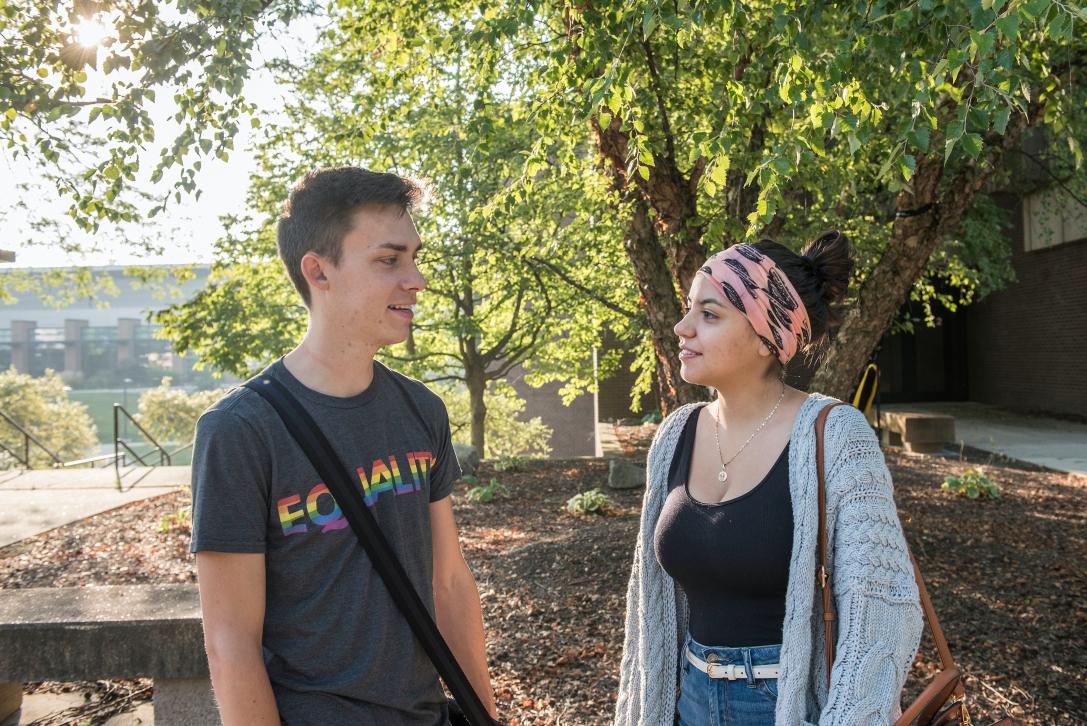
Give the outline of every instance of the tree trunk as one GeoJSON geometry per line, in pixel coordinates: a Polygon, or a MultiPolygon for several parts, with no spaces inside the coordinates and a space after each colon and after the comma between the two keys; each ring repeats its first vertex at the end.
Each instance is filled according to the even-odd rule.
{"type": "Polygon", "coordinates": [[[486,382],[485,373],[480,367],[472,365],[466,365],[465,374],[466,385],[469,393],[471,443],[477,450],[481,458],[485,457],[485,441],[486,405],[485,400],[486,382]]]}
{"type": "Polygon", "coordinates": [[[700,387],[688,383],[680,377],[678,338],[673,329],[684,313],[674,288],[663,250],[658,240],[654,226],[644,201],[635,198],[630,222],[624,241],[624,247],[633,266],[648,324],[657,363],[656,368],[662,414],[666,415],[677,407],[685,403],[704,400],[704,395],[700,387]]]}
{"type": "Polygon", "coordinates": [[[696,213],[691,187],[697,180],[688,181],[662,158],[650,172],[650,180],[644,184],[631,183],[626,174],[626,158],[629,148],[628,139],[616,117],[606,129],[593,120],[599,152],[608,165],[617,195],[633,210],[624,240],[624,246],[634,269],[657,361],[657,376],[662,414],[666,415],[680,405],[705,399],[701,388],[681,380],[678,354],[678,340],[673,329],[684,313],[676,288],[687,291],[691,280],[704,260],[704,256],[698,232],[687,228],[687,220],[696,213]],[[658,230],[672,234],[668,245],[663,244],[658,230]],[[655,219],[650,207],[657,212],[655,219]]]}
{"type": "Polygon", "coordinates": [[[896,201],[896,208],[902,216],[895,220],[890,239],[879,261],[870,272],[859,289],[855,304],[844,313],[842,323],[821,366],[811,384],[811,389],[846,400],[851,397],[860,376],[874,349],[890,326],[913,285],[922,275],[929,259],[945,236],[955,229],[979,192],[998,167],[1007,151],[1017,145],[1024,130],[1042,118],[1042,105],[1035,104],[1026,117],[1018,113],[1009,125],[1003,138],[975,163],[967,165],[943,186],[943,157],[939,154],[920,158],[912,184],[914,192],[902,191],[896,201]]]}

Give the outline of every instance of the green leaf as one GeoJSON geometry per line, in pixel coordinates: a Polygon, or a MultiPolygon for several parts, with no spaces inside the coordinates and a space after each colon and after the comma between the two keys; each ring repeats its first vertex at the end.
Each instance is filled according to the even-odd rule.
{"type": "Polygon", "coordinates": [[[638,165],[638,173],[644,180],[648,181],[650,177],[650,172],[648,167],[643,165],[638,165]]]}
{"type": "Polygon", "coordinates": [[[959,120],[957,119],[952,122],[952,126],[949,127],[944,137],[949,141],[957,141],[964,134],[964,124],[959,120]]]}
{"type": "Polygon", "coordinates": [[[715,184],[720,185],[725,184],[730,164],[730,159],[726,156],[720,156],[714,162],[709,173],[709,177],[715,184]]]}
{"type": "Polygon", "coordinates": [[[919,126],[908,133],[908,139],[911,145],[915,147],[923,153],[928,153],[930,142],[930,133],[928,128],[923,126],[919,126]]]}
{"type": "Polygon", "coordinates": [[[1016,39],[1018,32],[1018,27],[1019,23],[1018,16],[1014,14],[1009,14],[997,19],[996,24],[997,28],[1008,40],[1012,40],[1016,39]]]}
{"type": "Polygon", "coordinates": [[[908,182],[916,171],[916,160],[914,156],[905,153],[899,160],[899,168],[904,180],[908,182]]]}
{"type": "Polygon", "coordinates": [[[1048,26],[1047,31],[1050,38],[1055,41],[1061,40],[1065,35],[1070,26],[1070,23],[1067,16],[1058,10],[1054,15],[1048,26]]]}
{"type": "Polygon", "coordinates": [[[986,58],[991,55],[995,41],[995,34],[991,32],[986,32],[982,33],[971,33],[972,39],[976,44],[980,58],[986,58]]]}
{"type": "Polygon", "coordinates": [[[1005,133],[1010,117],[1011,108],[1006,106],[995,113],[992,120],[992,128],[998,133],[1002,135],[1005,133]]]}
{"type": "Polygon", "coordinates": [[[656,7],[651,5],[646,10],[645,14],[643,15],[642,28],[643,35],[646,39],[651,35],[657,26],[658,22],[658,17],[656,13],[656,7]]]}
{"type": "Polygon", "coordinates": [[[981,136],[977,133],[968,133],[963,135],[961,140],[964,151],[976,160],[980,154],[983,144],[981,136]]]}

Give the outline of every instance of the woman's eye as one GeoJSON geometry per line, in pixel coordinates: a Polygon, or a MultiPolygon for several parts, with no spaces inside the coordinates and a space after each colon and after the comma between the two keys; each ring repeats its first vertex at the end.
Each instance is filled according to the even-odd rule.
{"type": "Polygon", "coordinates": [[[702,313],[703,317],[707,319],[716,319],[717,316],[710,312],[703,310],[702,313]]]}
{"type": "Polygon", "coordinates": [[[382,258],[378,261],[388,266],[392,266],[396,264],[398,258],[392,257],[387,258],[382,258]]]}

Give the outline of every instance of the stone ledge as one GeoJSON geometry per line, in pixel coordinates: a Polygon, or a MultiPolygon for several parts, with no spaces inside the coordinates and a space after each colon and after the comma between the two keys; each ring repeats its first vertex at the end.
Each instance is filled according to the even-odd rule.
{"type": "Polygon", "coordinates": [[[33,588],[0,591],[0,661],[0,682],[19,682],[45,680],[85,680],[91,678],[186,678],[207,677],[208,671],[200,616],[198,590],[195,585],[149,585],[72,588],[33,588]]]}
{"type": "Polygon", "coordinates": [[[928,453],[940,451],[947,444],[955,441],[955,418],[949,415],[903,410],[885,410],[881,411],[881,424],[883,431],[883,444],[895,446],[901,445],[911,452],[923,452],[928,453]]]}

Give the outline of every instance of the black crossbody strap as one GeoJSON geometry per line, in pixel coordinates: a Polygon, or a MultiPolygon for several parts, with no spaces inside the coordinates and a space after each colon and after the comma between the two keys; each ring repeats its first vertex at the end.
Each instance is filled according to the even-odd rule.
{"type": "Polygon", "coordinates": [[[243,384],[263,398],[277,411],[288,431],[300,446],[331,493],[384,583],[393,600],[407,620],[413,632],[447,685],[472,726],[492,726],[493,721],[453,655],[394,552],[362,498],[358,486],[358,478],[349,473],[316,423],[282,383],[265,374],[243,384]]]}

